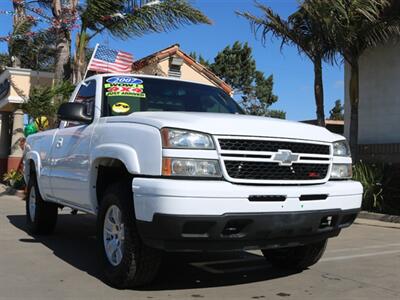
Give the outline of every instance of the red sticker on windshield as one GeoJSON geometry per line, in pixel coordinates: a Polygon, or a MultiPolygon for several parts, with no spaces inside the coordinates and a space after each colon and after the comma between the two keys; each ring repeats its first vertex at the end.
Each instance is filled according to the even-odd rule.
{"type": "Polygon", "coordinates": [[[125,86],[113,86],[109,88],[108,87],[107,92],[120,92],[137,93],[143,93],[143,89],[142,88],[125,86]]]}
{"type": "Polygon", "coordinates": [[[138,84],[134,85],[116,84],[110,84],[108,83],[104,85],[106,91],[105,95],[110,97],[117,96],[125,96],[132,97],[145,98],[146,96],[143,90],[143,85],[138,84]]]}

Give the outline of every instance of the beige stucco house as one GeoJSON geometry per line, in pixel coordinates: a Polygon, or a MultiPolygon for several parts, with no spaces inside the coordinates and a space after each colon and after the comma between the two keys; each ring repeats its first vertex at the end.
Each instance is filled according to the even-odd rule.
{"type": "Polygon", "coordinates": [[[53,82],[53,73],[35,71],[28,69],[7,67],[0,75],[0,175],[9,170],[18,168],[20,164],[22,155],[22,150],[18,142],[23,138],[24,114],[20,107],[21,104],[29,99],[29,92],[32,86],[50,86],[53,82]]]}
{"type": "MultiPolygon", "coordinates": [[[[360,58],[359,65],[360,98],[359,107],[359,131],[358,133],[360,158],[364,160],[394,163],[400,163],[400,132],[399,128],[400,124],[400,44],[388,44],[372,49],[366,51],[364,55],[360,58]]],[[[348,91],[350,72],[350,68],[346,64],[345,69],[345,135],[349,137],[350,113],[350,105],[348,91]]]]}
{"type": "Polygon", "coordinates": [[[179,44],[176,44],[164,49],[138,60],[133,63],[133,72],[151,75],[174,77],[180,78],[184,80],[188,80],[219,87],[229,94],[233,92],[232,88],[208,69],[196,61],[191,57],[181,50],[179,44]]]}

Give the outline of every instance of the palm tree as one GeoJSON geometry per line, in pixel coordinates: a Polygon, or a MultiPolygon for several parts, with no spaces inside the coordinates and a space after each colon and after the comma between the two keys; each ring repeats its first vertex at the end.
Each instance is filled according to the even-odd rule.
{"type": "Polygon", "coordinates": [[[400,37],[400,9],[398,1],[382,0],[315,0],[306,2],[303,7],[306,11],[321,20],[321,28],[329,39],[331,44],[334,44],[336,51],[341,54],[343,58],[350,68],[349,94],[351,107],[350,130],[350,145],[353,157],[355,161],[357,160],[358,136],[358,120],[359,92],[359,59],[366,49],[375,47],[400,37]]]}
{"type": "MultiPolygon", "coordinates": [[[[59,82],[70,78],[71,72],[71,28],[67,26],[55,26],[53,30],[55,49],[55,55],[54,72],[56,81],[59,82]]],[[[78,0],[39,0],[35,1],[31,1],[29,4],[37,3],[38,6],[50,10],[52,14],[53,20],[67,20],[72,15],[77,13],[78,0]]]]}
{"type": "Polygon", "coordinates": [[[25,15],[20,15],[14,18],[13,30],[8,43],[8,52],[6,65],[10,64],[14,67],[28,68],[40,71],[51,71],[54,63],[55,46],[54,41],[54,36],[51,32],[43,31],[36,31],[34,35],[30,35],[30,33],[37,24],[33,19],[25,15]]]}
{"type": "MultiPolygon", "coordinates": [[[[56,29],[56,52],[55,75],[55,79],[59,82],[65,79],[69,79],[71,71],[70,63],[71,59],[71,32],[70,28],[62,26],[56,29]]],[[[75,14],[77,9],[78,4],[78,0],[38,0],[44,2],[51,3],[51,9],[55,20],[61,20],[65,18],[70,14],[75,14]]]]}
{"type": "Polygon", "coordinates": [[[255,34],[260,32],[262,41],[264,45],[269,34],[273,37],[281,39],[281,48],[285,45],[295,45],[300,53],[305,54],[312,62],[314,66],[314,90],[316,107],[317,123],[321,126],[325,126],[324,99],[322,73],[322,62],[327,61],[332,63],[334,59],[334,52],[320,25],[320,20],[316,18],[301,6],[296,12],[289,16],[287,20],[283,19],[270,8],[265,5],[257,3],[256,5],[263,15],[260,17],[255,16],[248,12],[238,13],[249,21],[255,34]]]}
{"type": "Polygon", "coordinates": [[[135,36],[138,37],[149,33],[162,32],[178,28],[179,26],[187,24],[211,24],[211,21],[200,11],[192,7],[189,3],[184,0],[171,0],[157,1],[153,4],[143,5],[146,1],[108,0],[86,0],[86,6],[80,8],[81,28],[76,40],[76,49],[73,66],[73,81],[77,82],[81,80],[86,67],[86,49],[91,39],[103,32],[109,32],[112,36],[123,39],[135,36]]]}
{"type": "MultiPolygon", "coordinates": [[[[15,13],[13,16],[13,29],[12,36],[13,36],[27,32],[32,26],[31,22],[27,21],[26,14],[24,3],[17,1],[13,1],[13,8],[15,13]]],[[[21,40],[14,40],[12,37],[9,43],[9,47],[8,51],[10,55],[12,67],[21,67],[21,62],[20,57],[18,51],[18,44],[21,44],[21,40]]]]}
{"type": "Polygon", "coordinates": [[[165,31],[177,28],[182,25],[189,24],[212,23],[209,19],[198,10],[194,8],[185,0],[160,0],[156,1],[136,0],[88,0],[84,1],[72,0],[37,0],[38,4],[52,11],[54,20],[69,19],[73,14],[77,14],[80,28],[75,41],[75,54],[71,69],[71,47],[72,41],[71,31],[69,27],[62,26],[56,29],[56,40],[57,48],[55,70],[55,75],[56,79],[60,80],[69,78],[72,71],[72,78],[75,83],[81,80],[86,67],[86,57],[87,47],[91,39],[101,33],[106,32],[117,38],[124,39],[135,36],[141,36],[148,33],[165,31]]]}

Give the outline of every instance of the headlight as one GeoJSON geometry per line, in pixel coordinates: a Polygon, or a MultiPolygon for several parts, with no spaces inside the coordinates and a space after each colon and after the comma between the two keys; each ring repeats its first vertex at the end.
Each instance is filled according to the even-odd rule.
{"type": "Polygon", "coordinates": [[[163,146],[165,148],[175,148],[198,149],[215,149],[213,141],[210,135],[202,133],[184,130],[178,129],[163,128],[161,131],[163,146]]]}
{"type": "Polygon", "coordinates": [[[341,140],[343,141],[338,141],[333,143],[333,155],[336,156],[347,156],[347,157],[351,156],[350,149],[348,144],[346,140],[341,140]]]}
{"type": "Polygon", "coordinates": [[[167,176],[181,176],[204,177],[221,177],[221,171],[218,160],[189,159],[175,158],[163,158],[162,175],[167,176]]]}
{"type": "Polygon", "coordinates": [[[333,164],[332,167],[331,175],[331,179],[348,179],[352,177],[352,165],[350,164],[333,164]]]}

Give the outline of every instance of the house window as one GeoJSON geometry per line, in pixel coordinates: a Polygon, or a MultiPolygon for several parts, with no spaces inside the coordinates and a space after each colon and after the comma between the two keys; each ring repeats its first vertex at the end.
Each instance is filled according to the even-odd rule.
{"type": "Polygon", "coordinates": [[[183,64],[183,58],[174,56],[170,58],[169,63],[169,69],[168,76],[171,77],[175,77],[180,78],[181,76],[181,67],[183,64]]]}

